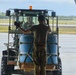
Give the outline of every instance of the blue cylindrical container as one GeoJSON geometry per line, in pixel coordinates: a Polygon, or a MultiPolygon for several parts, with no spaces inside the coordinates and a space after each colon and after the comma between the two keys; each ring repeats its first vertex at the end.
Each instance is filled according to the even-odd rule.
{"type": "Polygon", "coordinates": [[[20,37],[19,44],[20,42],[19,49],[19,53],[20,55],[19,60],[22,64],[24,61],[27,63],[33,62],[32,61],[32,51],[34,46],[33,45],[33,35],[29,34],[24,35],[23,33],[20,37]],[[29,55],[28,53],[29,51],[29,55]],[[26,61],[24,60],[26,59],[26,61]]]}
{"type": "Polygon", "coordinates": [[[58,62],[57,57],[58,59],[57,55],[58,51],[57,53],[58,46],[57,42],[58,43],[57,35],[55,34],[50,34],[48,35],[47,48],[47,64],[58,64],[58,62]]]}
{"type": "Polygon", "coordinates": [[[57,60],[58,57],[54,55],[53,55],[49,57],[47,61],[47,64],[58,64],[58,58],[57,60]]]}

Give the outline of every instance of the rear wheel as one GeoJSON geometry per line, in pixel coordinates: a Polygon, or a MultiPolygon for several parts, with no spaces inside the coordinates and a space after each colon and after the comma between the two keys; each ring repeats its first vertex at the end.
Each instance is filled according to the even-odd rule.
{"type": "Polygon", "coordinates": [[[52,71],[46,71],[46,75],[52,75],[52,71]]]}
{"type": "Polygon", "coordinates": [[[7,57],[2,57],[1,66],[1,75],[11,75],[11,71],[14,70],[14,66],[12,65],[7,65],[7,57]]]}
{"type": "Polygon", "coordinates": [[[53,72],[53,75],[62,75],[62,65],[61,60],[62,59],[58,58],[58,66],[57,64],[56,69],[58,69],[58,70],[53,72]]]}
{"type": "Polygon", "coordinates": [[[34,75],[34,71],[27,72],[23,71],[20,73],[23,75],[34,75]]]}
{"type": "Polygon", "coordinates": [[[57,70],[53,71],[46,71],[46,75],[62,75],[62,65],[61,60],[62,59],[58,58],[58,65],[56,67],[57,70]]]}
{"type": "MultiPolygon", "coordinates": [[[[7,55],[7,50],[6,50],[4,51],[3,52],[3,56],[1,62],[1,75],[11,75],[11,73],[14,69],[14,65],[7,65],[7,57],[4,56],[7,55]]],[[[11,57],[13,55],[15,55],[13,53],[15,52],[11,51],[10,52],[11,57]]],[[[13,58],[12,59],[13,61],[13,58]]]]}

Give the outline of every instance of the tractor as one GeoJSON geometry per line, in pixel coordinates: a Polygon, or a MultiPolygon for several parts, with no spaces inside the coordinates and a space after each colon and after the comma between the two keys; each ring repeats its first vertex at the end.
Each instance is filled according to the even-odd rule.
{"type": "Polygon", "coordinates": [[[34,66],[33,62],[32,53],[34,45],[33,41],[34,39],[34,37],[32,33],[28,34],[23,34],[16,26],[15,28],[14,22],[20,22],[21,27],[25,29],[25,30],[33,26],[34,25],[38,25],[38,16],[39,14],[43,14],[45,17],[45,25],[47,25],[51,27],[51,33],[50,31],[48,35],[47,39],[48,37],[46,44],[46,50],[47,58],[46,56],[47,61],[46,66],[46,75],[62,75],[62,64],[61,59],[59,55],[60,55],[59,48],[59,35],[58,20],[58,16],[56,16],[56,12],[52,10],[46,10],[36,9],[32,9],[31,7],[28,9],[10,9],[6,10],[6,16],[7,16],[9,20],[8,21],[9,25],[8,26],[8,43],[5,43],[5,46],[7,46],[7,49],[2,51],[1,68],[1,75],[10,75],[14,74],[29,75],[27,74],[32,75],[34,75],[34,66]],[[31,20],[29,24],[26,24],[27,21],[28,23],[28,19],[26,18],[30,18],[31,20]],[[11,39],[12,37],[12,41],[11,43],[11,39]]]}

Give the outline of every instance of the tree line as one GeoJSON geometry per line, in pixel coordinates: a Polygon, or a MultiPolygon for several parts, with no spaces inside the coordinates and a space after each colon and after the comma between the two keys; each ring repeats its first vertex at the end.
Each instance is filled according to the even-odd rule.
{"type": "MultiPolygon", "coordinates": [[[[76,20],[76,16],[58,16],[58,19],[61,20],[76,20]]],[[[2,12],[0,12],[0,19],[8,19],[8,16],[7,18],[6,13],[2,12]]]]}
{"type": "Polygon", "coordinates": [[[8,18],[4,12],[0,12],[0,19],[8,19],[8,18]]]}

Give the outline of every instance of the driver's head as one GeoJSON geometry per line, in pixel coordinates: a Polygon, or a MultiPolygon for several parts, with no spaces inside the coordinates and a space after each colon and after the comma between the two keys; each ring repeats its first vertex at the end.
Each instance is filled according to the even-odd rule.
{"type": "Polygon", "coordinates": [[[38,17],[38,21],[44,21],[45,19],[43,15],[39,15],[38,17]]]}
{"type": "Polygon", "coordinates": [[[27,17],[27,22],[31,22],[32,20],[32,18],[31,17],[27,17]]]}

